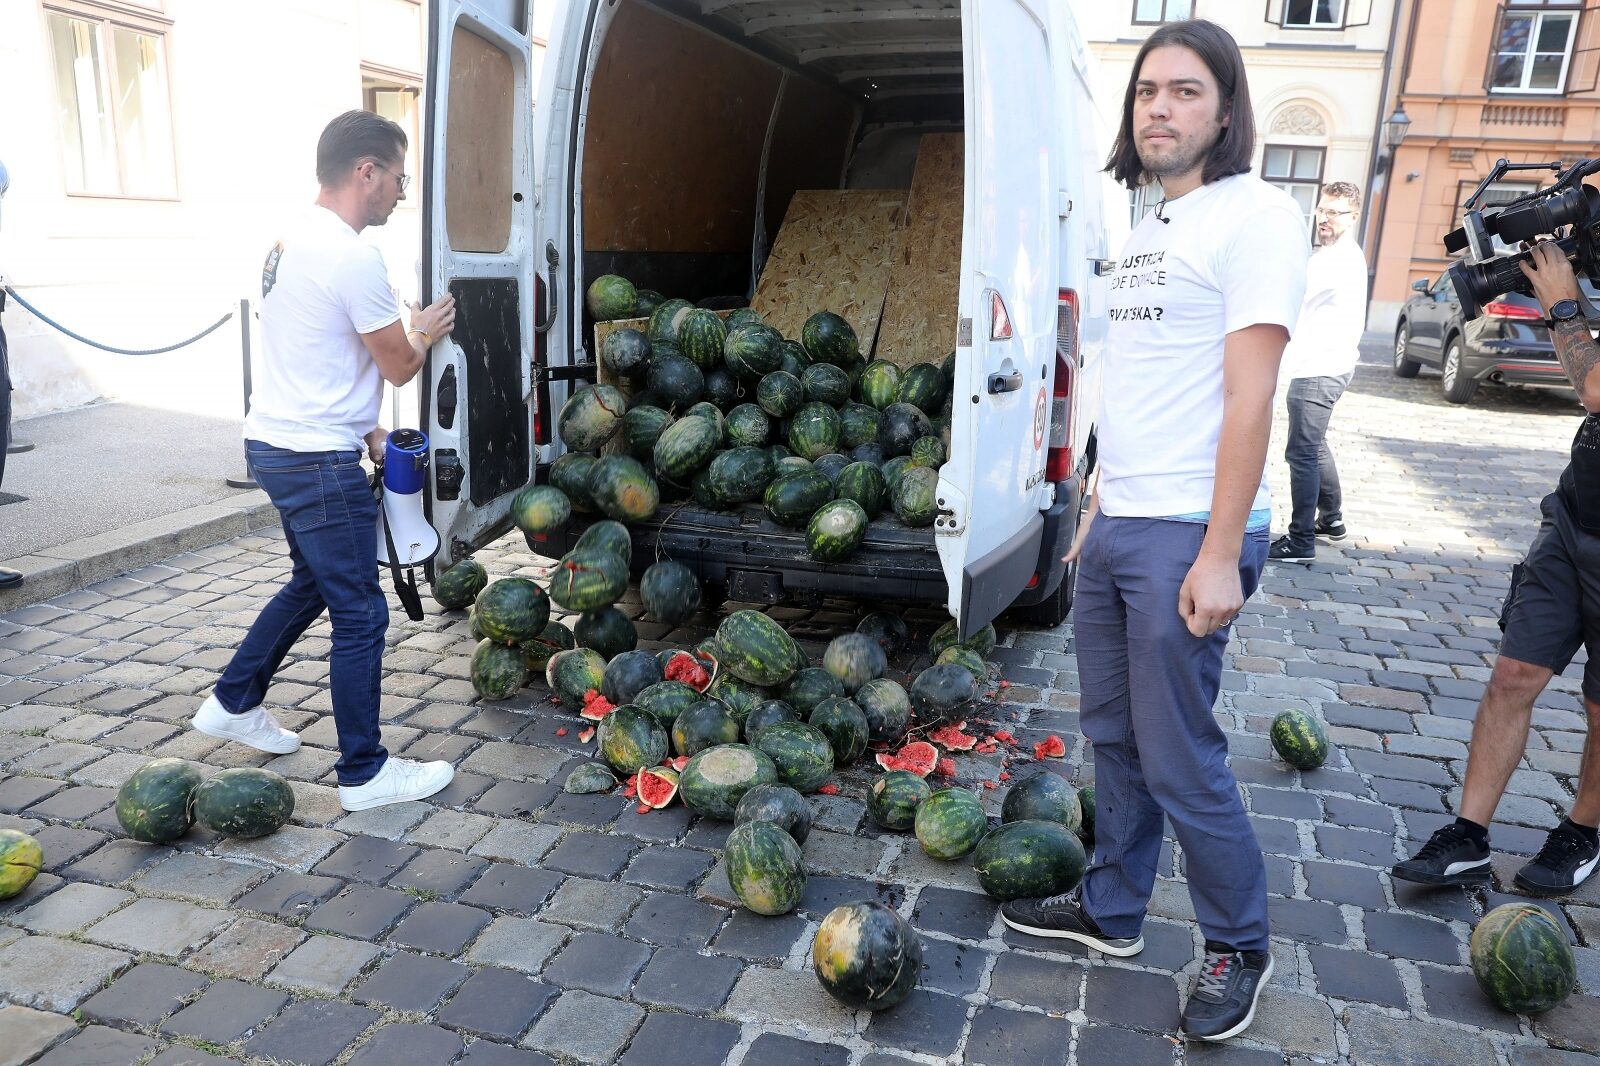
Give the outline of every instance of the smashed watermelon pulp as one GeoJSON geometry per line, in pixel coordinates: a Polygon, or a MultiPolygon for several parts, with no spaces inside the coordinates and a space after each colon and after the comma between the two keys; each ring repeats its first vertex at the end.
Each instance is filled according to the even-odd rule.
{"type": "Polygon", "coordinates": [[[950,751],[970,751],[977,745],[977,738],[967,734],[963,730],[967,722],[963,721],[945,725],[929,734],[929,739],[934,743],[950,751]]]}
{"type": "Polygon", "coordinates": [[[712,676],[693,656],[680,651],[672,657],[665,670],[666,679],[680,682],[690,686],[698,692],[704,692],[712,683],[712,676]]]}
{"type": "Polygon", "coordinates": [[[1043,741],[1036,743],[1034,747],[1034,755],[1035,759],[1056,758],[1063,758],[1066,754],[1066,748],[1064,742],[1059,736],[1052,734],[1043,741]]]}
{"type": "Polygon", "coordinates": [[[670,766],[658,766],[653,768],[640,770],[636,778],[636,792],[641,803],[654,809],[661,809],[669,805],[677,795],[679,786],[679,772],[670,766]]]}
{"type": "Polygon", "coordinates": [[[887,771],[906,771],[921,777],[925,777],[932,773],[939,759],[938,750],[931,744],[923,740],[909,743],[893,754],[885,753],[879,754],[876,758],[878,765],[887,771]]]}
{"type": "Polygon", "coordinates": [[[580,715],[587,720],[598,722],[603,719],[615,709],[614,705],[596,689],[590,689],[584,693],[580,715]]]}

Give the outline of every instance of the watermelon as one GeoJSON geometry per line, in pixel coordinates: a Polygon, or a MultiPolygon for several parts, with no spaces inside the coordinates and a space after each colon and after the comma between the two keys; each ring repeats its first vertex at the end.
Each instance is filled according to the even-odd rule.
{"type": "Polygon", "coordinates": [[[840,450],[853,450],[870,444],[876,446],[882,416],[873,408],[859,404],[850,404],[840,409],[840,450]]]}
{"type": "Polygon", "coordinates": [[[597,460],[591,472],[589,486],[590,494],[598,508],[609,517],[620,522],[642,522],[654,515],[659,504],[659,487],[641,463],[632,457],[623,455],[608,455],[597,460]]]}
{"type": "Polygon", "coordinates": [[[721,318],[713,311],[702,308],[692,308],[684,314],[678,324],[677,340],[681,352],[704,371],[709,371],[721,364],[723,344],[726,338],[726,328],[721,318]]]}
{"type": "Polygon", "coordinates": [[[931,796],[931,790],[922,776],[903,770],[892,770],[875,779],[867,794],[867,810],[874,822],[885,829],[904,831],[913,829],[917,808],[931,796]]]}
{"type": "Polygon", "coordinates": [[[925,467],[936,471],[946,462],[946,449],[940,438],[936,436],[927,436],[918,439],[914,444],[910,453],[911,465],[925,467]]]}
{"type": "Polygon", "coordinates": [[[571,504],[564,492],[550,485],[531,485],[518,492],[511,503],[511,514],[514,524],[525,533],[541,536],[549,534],[565,525],[571,514],[571,504]]]}
{"type": "Polygon", "coordinates": [[[876,517],[888,503],[887,485],[881,471],[877,466],[867,462],[852,462],[841,471],[835,484],[835,491],[839,499],[854,501],[870,519],[876,517]]]}
{"type": "Polygon", "coordinates": [[[649,390],[661,397],[671,409],[680,410],[688,408],[700,398],[705,388],[705,374],[694,362],[682,355],[658,350],[652,359],[647,372],[646,381],[649,390]]]}
{"type": "Polygon", "coordinates": [[[812,558],[822,562],[836,562],[846,558],[857,550],[865,538],[870,519],[859,504],[850,499],[838,499],[825,504],[814,514],[807,528],[807,548],[812,558]]]}
{"type": "Polygon", "coordinates": [[[774,522],[792,528],[804,528],[818,509],[833,497],[833,488],[826,475],[808,466],[803,469],[781,474],[770,481],[763,492],[763,504],[774,522]]]}
{"type": "Polygon", "coordinates": [[[947,649],[940,654],[936,660],[936,665],[954,664],[963,668],[973,675],[975,681],[981,683],[988,679],[988,664],[977,652],[967,646],[956,646],[947,649]]]}
{"type": "Polygon", "coordinates": [[[119,789],[115,806],[118,822],[131,839],[154,844],[169,843],[183,836],[193,824],[192,794],[202,781],[200,773],[189,763],[177,758],[160,758],[147,763],[134,772],[119,789]]]}
{"type": "Polygon", "coordinates": [[[661,809],[669,805],[677,795],[680,785],[680,776],[677,770],[667,765],[640,769],[635,778],[636,793],[641,803],[652,809],[661,809]]]}
{"type": "Polygon", "coordinates": [[[876,756],[876,761],[881,768],[891,771],[906,771],[925,778],[934,770],[939,760],[938,750],[931,744],[925,741],[913,741],[894,753],[881,753],[876,756]]]}
{"type": "Polygon", "coordinates": [[[928,363],[917,363],[905,369],[898,384],[895,396],[895,402],[912,405],[928,415],[938,411],[946,393],[946,382],[938,367],[928,363]]]}
{"type": "Polygon", "coordinates": [[[1094,785],[1089,785],[1080,789],[1078,793],[1079,802],[1082,813],[1082,826],[1080,832],[1083,839],[1090,844],[1094,841],[1095,833],[1096,799],[1094,785]]]}
{"type": "Polygon", "coordinates": [[[831,453],[818,457],[812,464],[812,468],[827,477],[831,486],[835,486],[840,474],[851,463],[847,457],[838,453],[831,453]]]}
{"type": "Polygon", "coordinates": [[[925,853],[933,858],[947,861],[963,857],[976,848],[987,829],[987,819],[980,802],[973,793],[961,788],[949,787],[935,791],[918,808],[914,824],[915,834],[925,853]]]}
{"type": "Polygon", "coordinates": [[[615,706],[634,703],[635,699],[649,687],[664,682],[664,670],[656,654],[645,650],[627,650],[615,656],[608,664],[603,674],[601,691],[605,698],[615,706]]]}
{"type": "Polygon", "coordinates": [[[805,402],[804,388],[800,379],[782,370],[777,370],[764,375],[756,387],[756,400],[763,412],[776,419],[783,419],[792,416],[805,402]]]}
{"type": "Polygon", "coordinates": [[[36,838],[16,829],[0,829],[0,901],[10,899],[21,894],[36,878],[42,867],[43,851],[36,838]]]}
{"type": "Polygon", "coordinates": [[[901,377],[900,369],[894,364],[883,360],[873,360],[866,365],[858,382],[857,394],[861,401],[880,411],[896,401],[896,393],[901,377]]]}
{"type": "Polygon", "coordinates": [[[652,460],[655,445],[661,434],[675,420],[671,414],[659,407],[648,405],[637,405],[630,408],[624,416],[621,433],[622,440],[628,454],[641,461],[652,460]]]}
{"type": "Polygon", "coordinates": [[[737,405],[746,392],[739,380],[719,364],[718,368],[705,372],[704,399],[721,411],[727,411],[737,405]]]}
{"type": "Polygon", "coordinates": [[[706,691],[707,696],[722,703],[736,720],[743,724],[750,714],[770,698],[771,694],[769,689],[742,681],[726,673],[721,673],[706,691]]]}
{"type": "Polygon", "coordinates": [[[601,719],[597,732],[600,756],[612,767],[625,774],[658,765],[666,757],[668,749],[668,735],[653,715],[637,707],[624,705],[617,707],[601,719]]]}
{"type": "Polygon", "coordinates": [[[953,664],[931,666],[920,673],[913,682],[909,692],[911,704],[919,718],[926,723],[954,720],[961,717],[969,704],[977,695],[977,685],[971,673],[964,668],[953,664]]]}
{"type": "Polygon", "coordinates": [[[1320,722],[1298,709],[1291,708],[1275,716],[1270,728],[1270,737],[1273,748],[1284,761],[1299,770],[1308,771],[1323,766],[1329,751],[1327,735],[1320,722]]]}
{"type": "Polygon", "coordinates": [[[585,694],[591,690],[597,691],[602,687],[606,662],[595,650],[586,648],[576,648],[556,653],[548,660],[545,676],[548,687],[561,701],[564,706],[576,711],[582,706],[585,694]]]}
{"type": "Polygon", "coordinates": [[[887,658],[882,648],[875,640],[863,634],[851,632],[833,639],[825,651],[822,662],[822,667],[839,680],[848,694],[853,694],[866,683],[881,676],[887,667],[887,658]]]}
{"type": "Polygon", "coordinates": [[[646,332],[653,349],[664,343],[676,347],[679,324],[682,318],[693,306],[689,301],[678,298],[662,301],[650,314],[646,332]]]}
{"type": "Polygon", "coordinates": [[[204,828],[223,836],[245,838],[261,837],[274,832],[289,821],[295,806],[294,794],[287,781],[280,775],[260,768],[242,767],[222,770],[201,783],[193,794],[195,821],[204,828]]]}
{"type": "Polygon", "coordinates": [[[899,484],[904,472],[911,464],[909,455],[903,455],[886,460],[881,464],[880,469],[884,477],[887,491],[886,504],[892,501],[893,493],[899,484]]]}
{"type": "Polygon", "coordinates": [[[691,406],[684,412],[686,417],[692,416],[705,418],[713,422],[717,428],[720,442],[724,417],[724,412],[711,401],[702,401],[691,406]]]}
{"type": "Polygon", "coordinates": [[[953,385],[956,373],[957,355],[956,351],[951,351],[944,359],[941,364],[941,374],[948,385],[953,385]]]}
{"type": "Polygon", "coordinates": [[[558,416],[558,430],[561,439],[569,448],[581,451],[595,451],[608,442],[619,430],[627,407],[626,397],[617,389],[608,385],[590,385],[577,389],[562,407],[558,416]]]}
{"type": "Polygon", "coordinates": [[[879,431],[878,442],[885,455],[891,457],[908,456],[917,439],[929,435],[933,427],[926,416],[918,407],[898,402],[883,410],[879,431]]]}
{"type": "Polygon", "coordinates": [[[937,472],[926,467],[912,465],[905,468],[892,495],[891,504],[896,515],[906,526],[919,527],[931,526],[938,513],[937,491],[938,477],[937,472]]]}
{"type": "Polygon", "coordinates": [[[1056,821],[1038,820],[1020,820],[1007,823],[987,834],[977,846],[974,855],[974,867],[981,886],[992,897],[1004,901],[1022,898],[1041,898],[1068,892],[1077,886],[1086,872],[1087,860],[1082,844],[1072,830],[1056,821]]]}
{"type": "Polygon", "coordinates": [[[521,646],[510,646],[485,638],[475,649],[470,661],[470,681],[477,695],[486,702],[506,699],[516,694],[525,683],[527,667],[521,646]]]}
{"type": "Polygon", "coordinates": [[[827,363],[814,363],[801,374],[801,381],[806,401],[826,404],[833,407],[840,407],[848,401],[850,386],[848,375],[840,367],[827,363]]]}
{"type": "Polygon", "coordinates": [[[894,909],[873,900],[843,904],[824,917],[812,944],[813,969],[827,993],[852,1010],[882,1010],[901,1003],[919,981],[923,966],[922,944],[917,934],[894,909]]]}
{"type": "Polygon", "coordinates": [[[1535,1015],[1559,1006],[1577,986],[1576,959],[1564,931],[1544,909],[1529,903],[1516,902],[1500,905],[1487,913],[1472,930],[1469,951],[1473,974],[1486,996],[1504,1010],[1516,1014],[1535,1015]]]}
{"type": "Polygon", "coordinates": [[[628,561],[602,548],[592,547],[587,549],[575,549],[561,558],[549,579],[550,598],[563,609],[574,612],[592,611],[614,604],[626,591],[630,574],[628,561]]]}
{"type": "Polygon", "coordinates": [[[561,490],[568,498],[571,507],[574,511],[589,512],[595,509],[588,488],[588,479],[596,460],[594,456],[579,452],[569,451],[561,456],[552,464],[550,472],[550,484],[561,490]]]}
{"type": "Polygon", "coordinates": [[[590,794],[607,792],[615,788],[617,781],[615,776],[605,764],[597,762],[585,762],[576,767],[568,774],[562,789],[569,794],[590,794]]]}
{"type": "Polygon", "coordinates": [[[753,744],[760,731],[767,726],[782,721],[798,722],[802,720],[799,714],[787,703],[781,700],[767,700],[751,710],[745,717],[743,724],[744,742],[753,744]]]}
{"type": "Polygon", "coordinates": [[[712,484],[709,469],[701,471],[695,475],[692,484],[692,493],[696,503],[705,508],[712,510],[724,510],[731,506],[716,493],[712,484]]]}
{"type": "Polygon", "coordinates": [[[785,914],[795,909],[804,894],[806,881],[799,845],[788,833],[772,822],[758,820],[736,825],[724,844],[723,855],[730,885],[735,895],[746,908],[758,914],[773,916],[785,914]]]}
{"type": "Polygon", "coordinates": [[[776,475],[812,470],[813,466],[809,460],[796,456],[791,455],[777,460],[776,475]]]}
{"type": "Polygon", "coordinates": [[[1040,771],[1011,784],[1002,804],[1002,823],[1008,823],[1025,820],[1058,822],[1077,833],[1085,822],[1077,791],[1059,775],[1048,771],[1040,771]]]}
{"type": "Polygon", "coordinates": [[[764,321],[761,315],[749,306],[734,309],[728,313],[724,320],[727,329],[731,330],[740,326],[750,324],[760,324],[764,321]]]}
{"type": "Polygon", "coordinates": [[[731,820],[741,799],[751,789],[759,785],[776,783],[778,778],[777,768],[769,757],[758,749],[743,745],[729,743],[707,748],[694,755],[681,773],[680,780],[681,795],[686,805],[697,812],[710,817],[731,820]]]}
{"type": "Polygon", "coordinates": [[[548,622],[540,634],[520,643],[519,647],[528,676],[542,676],[551,657],[560,651],[577,648],[576,638],[564,623],[552,620],[548,622]]]}
{"type": "Polygon", "coordinates": [[[728,447],[764,447],[769,439],[771,428],[767,414],[755,404],[743,403],[729,411],[724,421],[724,441],[728,447]]]}
{"type": "Polygon", "coordinates": [[[899,741],[908,728],[912,711],[911,703],[906,691],[897,683],[885,677],[863,683],[852,698],[862,709],[868,720],[870,741],[875,744],[893,744],[899,741]]]}
{"type": "Polygon", "coordinates": [[[782,336],[772,327],[759,323],[749,323],[739,326],[728,333],[723,350],[723,361],[735,376],[743,379],[756,380],[782,367],[782,336]]]}
{"type": "Polygon", "coordinates": [[[854,330],[844,318],[831,312],[824,311],[812,315],[803,325],[800,340],[806,354],[813,362],[829,363],[842,367],[859,357],[859,343],[854,330]]]}
{"type": "Polygon", "coordinates": [[[708,479],[713,491],[726,503],[741,503],[760,498],[775,472],[773,461],[766,451],[757,447],[736,447],[717,454],[708,468],[708,479]]]}
{"type": "Polygon", "coordinates": [[[852,462],[868,463],[879,468],[885,463],[885,457],[882,448],[874,441],[859,446],[851,450],[850,455],[852,462]]]}
{"type": "Polygon", "coordinates": [[[802,716],[807,716],[823,701],[830,698],[847,696],[841,682],[825,669],[818,667],[805,667],[798,672],[783,693],[782,698],[802,716]]]}
{"type": "Polygon", "coordinates": [[[814,792],[826,782],[834,770],[834,755],[828,737],[820,730],[808,724],[799,722],[773,723],[759,732],[754,746],[771,758],[777,769],[779,780],[803,793],[814,792]]]}
{"type": "Polygon", "coordinates": [[[840,424],[839,415],[833,407],[820,403],[805,403],[790,419],[787,434],[787,444],[796,454],[810,461],[837,450],[840,436],[840,424]]]}
{"type": "Polygon", "coordinates": [[[811,362],[800,343],[796,341],[784,340],[780,346],[781,358],[780,369],[794,377],[798,381],[804,370],[811,362]]]}
{"type": "Polygon", "coordinates": [[[688,684],[675,680],[667,680],[652,684],[636,695],[632,701],[635,706],[650,713],[670,731],[683,711],[702,700],[701,694],[688,684]]]}
{"type": "Polygon", "coordinates": [[[652,289],[638,288],[636,292],[636,298],[635,317],[641,317],[648,318],[666,299],[662,294],[652,289]]]}
{"type": "Polygon", "coordinates": [[[984,657],[991,653],[996,643],[996,634],[991,624],[965,641],[960,641],[956,621],[952,619],[942,624],[930,637],[928,643],[928,655],[936,660],[946,650],[959,645],[971,648],[984,657]]]}
{"type": "Polygon", "coordinates": [[[785,785],[775,784],[763,784],[750,789],[739,802],[735,810],[734,820],[736,825],[757,821],[765,821],[776,825],[790,835],[797,844],[803,844],[812,828],[813,816],[810,804],[799,792],[785,785]]]}
{"type": "Polygon", "coordinates": [[[590,314],[596,321],[608,321],[634,317],[637,301],[636,288],[627,279],[616,275],[608,274],[597,277],[587,288],[585,304],[590,314]]]}
{"type": "Polygon", "coordinates": [[[653,454],[655,469],[659,475],[683,482],[690,479],[710,461],[720,443],[722,434],[720,423],[703,418],[685,416],[666,428],[657,440],[653,454]]]}
{"type": "Polygon", "coordinates": [[[692,570],[684,564],[670,560],[662,560],[653,564],[645,570],[640,582],[640,597],[647,612],[657,620],[669,625],[677,625],[689,619],[699,608],[701,601],[701,587],[692,570]]]}
{"type": "Polygon", "coordinates": [[[682,756],[692,756],[701,751],[720,745],[735,744],[740,738],[740,724],[722,703],[715,700],[701,700],[682,710],[671,724],[672,749],[682,756]]]}
{"type": "Polygon", "coordinates": [[[909,643],[910,633],[908,625],[898,614],[886,612],[872,612],[862,618],[856,628],[856,632],[872,637],[883,649],[887,657],[894,657],[909,643]]]}
{"type": "Polygon", "coordinates": [[[507,645],[516,645],[541,633],[549,620],[550,602],[543,589],[529,579],[517,577],[496,580],[478,594],[474,606],[474,617],[485,638],[507,645]]]}
{"type": "Polygon", "coordinates": [[[834,697],[823,701],[810,713],[807,723],[821,732],[828,740],[833,752],[834,763],[839,766],[847,766],[856,762],[866,750],[869,740],[869,725],[863,710],[850,700],[834,697]]]}
{"type": "Polygon", "coordinates": [[[631,378],[642,374],[647,367],[651,356],[651,351],[648,339],[643,332],[629,327],[612,331],[603,342],[601,359],[604,366],[614,374],[631,378]]]}
{"type": "Polygon", "coordinates": [[[779,624],[765,615],[753,610],[742,610],[731,615],[720,624],[716,634],[717,644],[722,649],[721,666],[739,679],[758,685],[770,686],[783,684],[790,680],[805,662],[797,644],[779,624]]]}
{"type": "Polygon", "coordinates": [[[488,583],[487,573],[481,564],[470,558],[461,560],[442,573],[433,583],[432,592],[434,598],[445,610],[459,610],[468,607],[488,583]]]}
{"type": "Polygon", "coordinates": [[[573,546],[573,552],[602,551],[618,557],[625,563],[631,563],[632,547],[632,537],[627,527],[618,520],[602,520],[593,523],[581,534],[573,546]]]}

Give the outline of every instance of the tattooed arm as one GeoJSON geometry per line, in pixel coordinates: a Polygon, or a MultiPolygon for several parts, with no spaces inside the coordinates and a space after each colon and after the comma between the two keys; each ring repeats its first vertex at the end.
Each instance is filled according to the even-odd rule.
{"type": "MultiPolygon", "coordinates": [[[[1581,316],[1577,319],[1553,324],[1550,331],[1553,344],[1560,362],[1583,405],[1589,412],[1600,412],[1600,374],[1595,373],[1600,364],[1600,348],[1591,335],[1587,321],[1581,316]]],[[[1563,299],[1580,299],[1577,279],[1568,260],[1552,242],[1541,242],[1532,249],[1530,262],[1521,264],[1522,271],[1530,280],[1536,297],[1548,315],[1552,306],[1563,299]]]]}

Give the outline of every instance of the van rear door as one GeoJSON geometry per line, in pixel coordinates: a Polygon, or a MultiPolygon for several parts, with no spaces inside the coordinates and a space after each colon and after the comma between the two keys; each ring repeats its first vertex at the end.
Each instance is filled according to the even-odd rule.
{"type": "Polygon", "coordinates": [[[536,296],[532,239],[535,209],[530,127],[532,110],[530,0],[429,0],[427,102],[421,199],[424,231],[422,277],[425,302],[449,292],[457,299],[454,335],[431,348],[422,371],[421,424],[430,437],[432,473],[425,495],[427,514],[442,538],[441,568],[498,535],[507,525],[510,497],[532,479],[534,454],[532,377],[536,296]]]}
{"type": "Polygon", "coordinates": [[[950,459],[939,480],[936,541],[950,590],[948,607],[964,635],[981,628],[1011,604],[1036,573],[1043,523],[1040,512],[1053,494],[1045,473],[1057,326],[1056,247],[1062,204],[1056,125],[1057,94],[1052,68],[1047,0],[962,0],[966,141],[963,245],[950,459]]]}

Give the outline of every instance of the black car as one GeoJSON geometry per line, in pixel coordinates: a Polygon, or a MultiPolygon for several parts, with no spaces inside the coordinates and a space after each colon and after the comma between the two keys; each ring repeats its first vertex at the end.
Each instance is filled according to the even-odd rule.
{"type": "MultiPolygon", "coordinates": [[[[1412,283],[1416,293],[1403,304],[1396,331],[1393,361],[1394,374],[1404,378],[1415,377],[1422,365],[1440,368],[1442,395],[1453,403],[1468,403],[1482,382],[1559,389],[1572,393],[1571,386],[1556,356],[1540,305],[1530,296],[1508,293],[1485,304],[1479,317],[1464,323],[1462,309],[1448,273],[1431,284],[1426,278],[1412,283]]],[[[1580,284],[1591,302],[1600,303],[1600,291],[1580,277],[1580,284]]]]}

